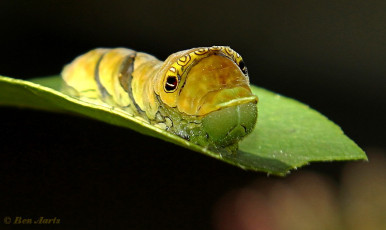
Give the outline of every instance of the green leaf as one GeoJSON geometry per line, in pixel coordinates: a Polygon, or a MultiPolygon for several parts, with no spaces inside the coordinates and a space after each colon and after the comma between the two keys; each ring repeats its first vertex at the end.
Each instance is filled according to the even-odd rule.
{"type": "Polygon", "coordinates": [[[338,126],[316,111],[297,101],[271,92],[262,88],[251,86],[252,91],[259,97],[258,112],[258,122],[254,131],[241,142],[237,154],[223,156],[165,131],[150,125],[128,115],[119,109],[108,106],[91,104],[66,95],[60,92],[61,82],[60,76],[35,79],[26,81],[0,76],[0,105],[25,107],[50,111],[72,113],[86,116],[112,124],[133,129],[143,134],[152,136],[210,156],[240,167],[244,169],[261,171],[277,175],[284,175],[291,170],[314,161],[355,160],[367,160],[365,153],[351,140],[346,136],[338,126]]]}

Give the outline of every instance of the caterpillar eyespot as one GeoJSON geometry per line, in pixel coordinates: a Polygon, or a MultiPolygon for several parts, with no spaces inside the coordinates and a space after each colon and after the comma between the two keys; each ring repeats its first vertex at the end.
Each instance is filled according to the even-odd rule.
{"type": "Polygon", "coordinates": [[[239,67],[244,74],[247,75],[248,73],[247,69],[243,60],[241,60],[238,65],[239,65],[239,67]]]}
{"type": "Polygon", "coordinates": [[[173,76],[168,76],[166,81],[165,88],[166,92],[173,92],[177,89],[178,81],[177,77],[173,76]]]}
{"type": "Polygon", "coordinates": [[[139,122],[147,122],[199,145],[215,149],[224,149],[233,151],[237,149],[238,142],[253,130],[257,120],[257,96],[253,95],[249,86],[249,79],[247,70],[241,56],[229,47],[218,46],[188,49],[172,54],[163,62],[151,55],[124,48],[108,49],[100,48],[92,50],[78,57],[64,68],[62,72],[62,77],[65,83],[64,91],[81,100],[93,103],[103,103],[122,110],[131,116],[137,117],[139,122]]]}

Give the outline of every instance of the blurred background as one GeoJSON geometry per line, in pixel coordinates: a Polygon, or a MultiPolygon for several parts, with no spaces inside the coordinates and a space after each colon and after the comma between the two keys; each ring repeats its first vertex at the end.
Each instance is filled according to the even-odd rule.
{"type": "MultiPolygon", "coordinates": [[[[198,46],[229,45],[243,56],[249,71],[252,83],[308,104],[341,126],[344,132],[369,154],[370,163],[352,163],[342,162],[316,163],[294,172],[287,178],[268,177],[262,173],[248,172],[174,145],[127,130],[84,118],[15,108],[1,108],[0,138],[0,217],[9,216],[60,218],[62,224],[54,227],[61,229],[95,228],[156,229],[282,229],[290,224],[272,226],[268,220],[276,220],[273,215],[263,215],[265,207],[283,208],[277,199],[262,199],[260,195],[287,191],[292,188],[315,184],[324,188],[300,191],[318,197],[324,191],[338,216],[345,216],[351,200],[342,202],[348,188],[368,187],[369,197],[382,197],[385,193],[385,160],[375,160],[379,166],[372,166],[372,159],[383,159],[385,152],[386,52],[386,2],[381,0],[357,1],[331,0],[325,1],[206,1],[200,0],[185,2],[145,0],[141,1],[62,1],[58,0],[22,1],[0,1],[0,75],[25,79],[59,74],[63,66],[78,55],[97,47],[126,47],[152,54],[163,60],[171,53],[198,46]],[[377,168],[365,180],[382,177],[366,186],[359,184],[349,187],[345,181],[366,173],[361,167],[377,168]],[[237,212],[267,225],[246,224],[236,217],[237,212]],[[262,207],[252,202],[261,200],[267,201],[262,207]],[[240,225],[226,224],[228,219],[240,225]],[[354,167],[362,170],[349,170],[354,167]]],[[[355,218],[351,216],[332,221],[334,227],[317,229],[350,229],[346,223],[355,218]]],[[[369,212],[374,214],[367,223],[376,223],[374,230],[386,223],[375,221],[383,218],[380,211],[369,212]]],[[[298,212],[299,223],[308,218],[295,208],[301,201],[285,206],[293,213],[298,212]]],[[[368,210],[382,210],[386,214],[384,198],[368,210]]],[[[372,203],[364,198],[363,203],[372,203]]]]}

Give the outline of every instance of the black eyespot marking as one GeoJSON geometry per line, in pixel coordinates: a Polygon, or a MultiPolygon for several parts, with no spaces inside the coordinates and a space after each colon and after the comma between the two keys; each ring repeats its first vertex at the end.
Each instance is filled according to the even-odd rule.
{"type": "Polygon", "coordinates": [[[248,73],[247,69],[243,60],[241,60],[238,65],[239,65],[239,67],[241,70],[245,75],[248,73]]]}
{"type": "Polygon", "coordinates": [[[165,87],[165,91],[168,92],[172,92],[177,88],[178,82],[177,78],[174,76],[168,76],[166,82],[165,87]]]}
{"type": "Polygon", "coordinates": [[[239,65],[240,69],[242,69],[246,66],[245,65],[244,61],[240,61],[239,65]]]}

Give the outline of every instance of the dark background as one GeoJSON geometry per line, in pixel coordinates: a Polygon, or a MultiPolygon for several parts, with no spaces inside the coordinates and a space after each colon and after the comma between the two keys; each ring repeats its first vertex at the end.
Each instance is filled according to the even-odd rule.
{"type": "MultiPolygon", "coordinates": [[[[357,1],[284,1],[186,1],[178,4],[174,1],[41,1],[0,1],[0,75],[25,79],[58,74],[63,66],[76,56],[96,47],[127,47],[150,53],[162,59],[177,51],[199,46],[229,45],[243,56],[249,71],[251,83],[302,101],[324,114],[342,127],[346,134],[365,150],[372,148],[385,148],[386,50],[386,1],[357,1]]],[[[174,145],[127,130],[84,118],[13,108],[0,108],[2,122],[0,126],[0,216],[58,217],[63,223],[55,228],[90,228],[110,229],[106,227],[137,229],[211,229],[212,209],[218,198],[230,190],[244,186],[257,178],[267,176],[261,173],[248,172],[174,145]]],[[[340,171],[345,163],[316,163],[304,169],[324,173],[339,182],[340,171]]]]}

